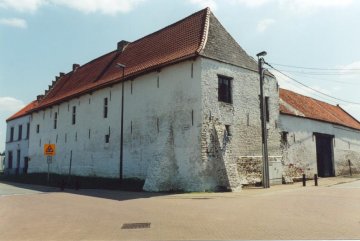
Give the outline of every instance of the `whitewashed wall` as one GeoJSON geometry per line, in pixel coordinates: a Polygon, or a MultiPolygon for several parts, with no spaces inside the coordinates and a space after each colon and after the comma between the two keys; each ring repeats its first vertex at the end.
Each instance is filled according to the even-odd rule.
{"type": "MultiPolygon", "coordinates": [[[[200,185],[196,179],[196,175],[199,170],[194,169],[194,164],[199,160],[201,116],[200,111],[200,61],[187,61],[163,69],[159,72],[152,72],[125,83],[124,132],[124,178],[137,177],[146,180],[144,189],[156,191],[175,189],[198,190],[200,185]]],[[[72,162],[71,173],[78,175],[112,177],[119,177],[120,122],[121,100],[121,84],[115,85],[71,100],[54,107],[32,114],[30,148],[31,164],[29,168],[29,172],[44,172],[48,169],[43,152],[43,143],[55,143],[57,147],[57,153],[51,166],[51,171],[65,175],[69,172],[71,152],[72,152],[72,162]],[[105,96],[109,98],[108,119],[103,118],[103,105],[105,96]],[[77,108],[75,125],[71,124],[72,106],[77,108]],[[54,115],[58,111],[58,129],[53,129],[54,115]],[[105,143],[105,135],[110,133],[110,143],[105,143]],[[37,123],[40,125],[40,134],[35,133],[37,123]]]]}
{"type": "MultiPolygon", "coordinates": [[[[30,121],[30,116],[28,115],[7,122],[6,140],[5,151],[5,169],[8,169],[7,172],[10,173],[15,173],[15,169],[18,167],[17,164],[17,150],[20,150],[20,160],[19,173],[23,173],[24,163],[24,158],[28,156],[29,142],[29,138],[28,140],[26,136],[27,134],[27,125],[30,121]],[[11,171],[8,167],[8,155],[9,151],[12,151],[13,155],[12,167],[11,171]],[[11,127],[14,127],[14,133],[13,140],[14,141],[10,142],[10,133],[11,127]],[[22,135],[20,140],[18,139],[19,127],[21,124],[22,126],[22,135]]],[[[30,130],[30,134],[31,136],[31,132],[30,130]]]]}
{"type": "Polygon", "coordinates": [[[303,172],[310,177],[317,173],[316,140],[315,136],[312,136],[314,132],[332,135],[334,135],[333,149],[334,153],[334,166],[336,175],[349,175],[348,159],[352,164],[352,171],[357,173],[360,169],[360,132],[349,128],[313,120],[280,114],[280,119],[281,129],[288,132],[288,144],[283,146],[284,176],[299,177],[303,172]]]}
{"type": "MultiPolygon", "coordinates": [[[[202,156],[209,170],[215,173],[209,181],[221,186],[226,186],[233,190],[239,189],[240,185],[261,182],[262,160],[262,149],[261,134],[259,73],[253,71],[209,59],[202,59],[202,98],[203,120],[202,156]],[[223,103],[218,101],[218,75],[222,75],[233,78],[232,83],[232,104],[223,103]],[[231,136],[226,141],[224,138],[225,125],[230,125],[231,136]]],[[[267,125],[268,131],[268,146],[271,163],[279,163],[280,159],[275,157],[280,156],[280,141],[279,130],[277,127],[279,115],[279,110],[278,87],[276,79],[267,76],[264,85],[264,95],[269,97],[270,120],[267,125]]],[[[273,174],[270,178],[275,180],[276,178],[273,174]]],[[[281,165],[277,165],[280,170],[281,165]]]]}

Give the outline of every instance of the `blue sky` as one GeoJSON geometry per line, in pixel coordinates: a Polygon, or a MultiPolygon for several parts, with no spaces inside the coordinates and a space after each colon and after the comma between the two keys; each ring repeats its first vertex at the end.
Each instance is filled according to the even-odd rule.
{"type": "MultiPolygon", "coordinates": [[[[59,0],[0,0],[0,151],[4,150],[6,126],[5,119],[44,92],[47,87],[59,72],[70,72],[73,63],[83,64],[116,48],[116,43],[122,39],[132,41],[151,33],[208,6],[238,43],[252,56],[263,50],[267,51],[266,61],[270,63],[313,68],[321,68],[313,70],[275,65],[274,66],[309,86],[328,95],[353,102],[360,102],[358,91],[360,79],[360,27],[360,1],[350,0],[185,0],[79,0],[75,1],[59,0]]],[[[282,75],[275,73],[281,86],[334,104],[338,103],[360,120],[360,105],[335,100],[300,86],[282,75]]]]}

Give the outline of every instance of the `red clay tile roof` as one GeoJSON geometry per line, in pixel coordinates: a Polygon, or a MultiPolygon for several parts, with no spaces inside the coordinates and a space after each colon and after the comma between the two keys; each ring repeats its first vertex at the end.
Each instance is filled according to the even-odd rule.
{"type": "Polygon", "coordinates": [[[113,51],[94,60],[61,77],[39,103],[35,109],[42,109],[82,94],[122,81],[122,73],[121,69],[117,68],[115,64],[120,63],[125,65],[125,79],[132,78],[150,71],[153,71],[167,65],[198,56],[204,44],[206,37],[207,25],[210,13],[210,9],[206,8],[160,30],[128,44],[122,52],[117,50],[113,51]]]}
{"type": "Polygon", "coordinates": [[[339,106],[335,106],[312,98],[298,94],[289,90],[284,89],[280,89],[280,98],[284,103],[280,103],[280,113],[290,115],[311,119],[316,120],[327,122],[360,130],[360,122],[353,117],[339,106]]]}
{"type": "Polygon", "coordinates": [[[37,106],[37,101],[33,101],[24,107],[19,111],[14,114],[7,119],[6,122],[22,117],[28,114],[29,111],[33,109],[37,106]]]}

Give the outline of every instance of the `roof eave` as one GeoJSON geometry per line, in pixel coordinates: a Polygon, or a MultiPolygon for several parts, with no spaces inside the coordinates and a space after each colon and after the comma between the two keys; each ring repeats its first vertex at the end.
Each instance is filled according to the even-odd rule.
{"type": "Polygon", "coordinates": [[[151,72],[157,69],[166,67],[175,64],[185,61],[189,59],[198,57],[200,55],[196,52],[191,54],[190,54],[164,63],[152,66],[146,69],[141,70],[137,72],[135,72],[129,75],[124,78],[118,78],[114,79],[102,84],[97,85],[93,87],[77,93],[70,95],[58,100],[42,105],[40,103],[40,106],[32,109],[27,113],[29,114],[33,112],[48,108],[51,106],[56,105],[74,98],[97,90],[102,89],[115,84],[119,83],[124,80],[125,81],[127,80],[136,78],[143,75],[151,72]]]}

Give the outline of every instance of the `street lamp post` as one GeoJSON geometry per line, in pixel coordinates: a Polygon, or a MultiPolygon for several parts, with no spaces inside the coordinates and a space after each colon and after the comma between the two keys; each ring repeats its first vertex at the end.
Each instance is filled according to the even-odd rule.
{"type": "Polygon", "coordinates": [[[262,148],[263,164],[262,179],[263,187],[266,188],[270,188],[269,171],[268,150],[267,143],[267,139],[266,116],[266,108],[265,103],[263,86],[264,84],[264,74],[265,70],[263,67],[264,62],[263,56],[266,56],[267,53],[264,51],[257,54],[258,60],[258,67],[260,78],[260,114],[261,118],[262,140],[262,148]]]}
{"type": "Polygon", "coordinates": [[[123,64],[117,63],[117,65],[116,66],[122,69],[122,97],[121,104],[121,118],[120,137],[120,162],[119,173],[120,183],[122,183],[123,179],[123,129],[124,111],[124,74],[126,66],[123,64]]]}

